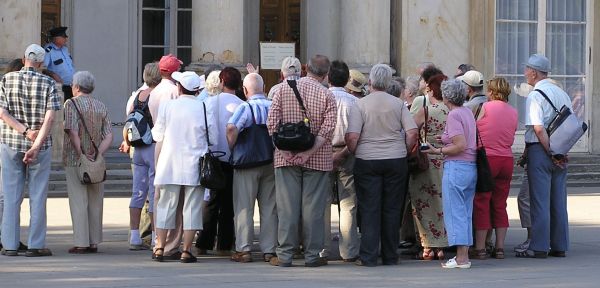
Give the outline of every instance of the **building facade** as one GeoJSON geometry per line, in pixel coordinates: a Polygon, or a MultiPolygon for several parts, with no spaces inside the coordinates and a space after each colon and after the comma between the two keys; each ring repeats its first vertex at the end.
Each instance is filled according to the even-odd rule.
{"type": "MultiPolygon", "coordinates": [[[[600,65],[594,65],[594,55],[600,54],[600,22],[593,19],[600,14],[600,1],[590,0],[369,0],[102,0],[3,0],[0,7],[0,64],[20,56],[27,44],[44,42],[43,33],[50,27],[58,25],[68,26],[69,46],[77,70],[90,70],[98,81],[95,96],[106,103],[115,122],[124,121],[124,106],[131,92],[141,84],[141,70],[144,64],[168,53],[175,54],[185,62],[185,69],[201,72],[208,66],[215,63],[237,67],[242,70],[248,62],[260,65],[259,42],[296,42],[296,55],[304,64],[312,55],[320,54],[345,61],[351,67],[367,73],[375,63],[389,63],[402,76],[414,75],[420,62],[433,62],[449,76],[453,76],[459,63],[471,63],[487,77],[506,76],[514,87],[510,100],[522,116],[527,88],[523,81],[523,64],[531,53],[543,53],[550,58],[553,68],[550,76],[558,81],[573,99],[577,114],[589,124],[591,130],[573,149],[577,152],[600,153],[600,130],[592,121],[600,116],[600,65]]],[[[269,86],[278,80],[278,70],[262,70],[262,74],[269,86]]],[[[513,150],[518,153],[524,147],[522,123],[513,150]]]]}

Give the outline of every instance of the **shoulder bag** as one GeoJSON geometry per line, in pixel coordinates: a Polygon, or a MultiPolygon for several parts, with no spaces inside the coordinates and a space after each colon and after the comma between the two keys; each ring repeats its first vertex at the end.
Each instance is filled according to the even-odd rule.
{"type": "Polygon", "coordinates": [[[241,169],[257,167],[268,164],[273,162],[273,143],[270,136],[269,137],[267,126],[264,124],[257,124],[255,118],[252,106],[248,103],[249,108],[251,113],[252,123],[249,127],[244,128],[238,135],[237,139],[230,155],[230,163],[234,169],[241,169]]]}
{"type": "MultiPolygon", "coordinates": [[[[423,143],[427,141],[422,141],[421,136],[419,131],[418,143],[414,146],[409,155],[407,161],[408,167],[408,171],[413,174],[416,174],[428,170],[429,166],[429,159],[427,154],[421,151],[420,147],[422,142],[423,143]]],[[[426,104],[426,97],[424,96],[423,104],[424,114],[425,114],[424,129],[425,137],[427,137],[428,129],[428,108],[426,104]]]]}
{"type": "Polygon", "coordinates": [[[78,171],[78,177],[82,184],[95,184],[100,183],[106,180],[106,166],[105,161],[103,157],[99,152],[97,145],[95,143],[82,115],[75,102],[75,100],[71,99],[72,104],[73,104],[84,127],[85,132],[89,135],[90,140],[93,146],[95,153],[95,160],[89,160],[85,154],[85,148],[81,147],[82,152],[79,157],[77,165],[78,171]]]}
{"type": "MultiPolygon", "coordinates": [[[[221,190],[225,188],[225,182],[226,184],[225,176],[220,163],[219,157],[223,156],[227,153],[220,151],[212,151],[208,147],[208,150],[200,160],[200,185],[206,188],[213,190],[221,190]]],[[[207,145],[209,147],[212,145],[209,138],[208,127],[206,112],[206,106],[203,102],[204,116],[205,130],[207,145]]]]}
{"type": "MultiPolygon", "coordinates": [[[[477,177],[476,188],[476,192],[488,192],[492,191],[495,185],[488,159],[487,158],[487,154],[479,132],[476,126],[476,138],[477,144],[476,155],[477,177]]],[[[479,106],[475,115],[475,119],[477,119],[480,113],[483,104],[482,102],[479,106]]]]}
{"type": "Polygon", "coordinates": [[[301,107],[301,110],[304,117],[303,121],[295,123],[290,122],[286,123],[280,122],[272,136],[274,145],[280,150],[293,151],[305,151],[311,149],[313,146],[315,141],[315,137],[311,132],[310,121],[307,115],[305,107],[299,92],[297,88],[297,84],[295,80],[287,80],[288,85],[293,89],[295,96],[301,107]]]}
{"type": "Polygon", "coordinates": [[[558,110],[543,91],[539,89],[534,90],[538,92],[549,102],[556,114],[546,129],[549,139],[550,153],[553,155],[566,155],[569,151],[588,129],[588,125],[582,121],[565,105],[562,106],[560,110],[558,110]]]}

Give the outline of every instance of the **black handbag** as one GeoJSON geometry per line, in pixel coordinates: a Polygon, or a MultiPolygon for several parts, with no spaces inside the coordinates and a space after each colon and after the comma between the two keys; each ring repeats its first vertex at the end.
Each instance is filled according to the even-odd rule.
{"type": "Polygon", "coordinates": [[[306,110],[296,84],[297,84],[295,80],[288,80],[287,83],[293,90],[297,100],[301,106],[301,110],[304,116],[304,120],[296,123],[284,123],[280,122],[277,127],[276,132],[274,132],[272,137],[273,143],[279,150],[292,151],[305,151],[311,149],[313,146],[315,141],[315,137],[311,132],[310,121],[307,115],[306,110]]]}
{"type": "MultiPolygon", "coordinates": [[[[476,128],[476,138],[477,144],[476,155],[477,177],[476,188],[476,192],[480,193],[483,192],[488,192],[492,191],[495,185],[488,159],[487,158],[487,154],[479,133],[478,128],[476,128]]],[[[483,104],[482,102],[479,107],[475,116],[475,119],[477,119],[481,108],[483,104]]]]}
{"type": "Polygon", "coordinates": [[[257,167],[268,164],[273,162],[273,143],[269,135],[267,127],[265,124],[257,124],[255,118],[252,106],[248,104],[252,117],[252,124],[248,127],[243,129],[238,136],[230,157],[230,163],[234,169],[241,169],[257,167]]]}
{"type": "MultiPolygon", "coordinates": [[[[204,187],[213,190],[221,190],[225,188],[226,181],[225,176],[220,163],[219,157],[223,156],[227,153],[220,151],[211,151],[209,148],[207,153],[200,159],[200,184],[204,187]]],[[[207,120],[206,111],[206,105],[203,103],[206,138],[208,147],[212,145],[210,142],[209,137],[207,120]]]]}

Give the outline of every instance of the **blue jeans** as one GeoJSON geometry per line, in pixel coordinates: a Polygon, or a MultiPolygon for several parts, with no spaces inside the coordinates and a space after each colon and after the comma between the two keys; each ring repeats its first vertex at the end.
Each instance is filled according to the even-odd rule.
{"type": "Polygon", "coordinates": [[[28,179],[28,184],[30,208],[30,221],[28,245],[30,249],[38,249],[45,248],[46,232],[46,203],[48,183],[51,165],[51,149],[47,149],[39,152],[37,159],[31,164],[27,165],[22,162],[25,153],[15,151],[5,144],[0,144],[0,159],[2,164],[1,176],[3,180],[2,187],[4,195],[4,206],[2,226],[2,244],[6,250],[17,250],[19,245],[20,233],[20,208],[23,200],[25,180],[28,179]]]}
{"type": "Polygon", "coordinates": [[[451,160],[444,162],[442,185],[442,193],[444,220],[447,233],[449,246],[471,246],[473,242],[472,222],[473,206],[477,177],[477,171],[476,164],[473,162],[451,160]]]}
{"type": "Polygon", "coordinates": [[[567,192],[566,188],[567,168],[563,169],[555,165],[540,144],[536,144],[528,147],[527,153],[528,157],[527,170],[529,182],[530,200],[530,208],[532,237],[529,249],[536,251],[543,251],[547,252],[551,249],[557,251],[567,251],[569,244],[569,236],[567,208],[567,192]]]}

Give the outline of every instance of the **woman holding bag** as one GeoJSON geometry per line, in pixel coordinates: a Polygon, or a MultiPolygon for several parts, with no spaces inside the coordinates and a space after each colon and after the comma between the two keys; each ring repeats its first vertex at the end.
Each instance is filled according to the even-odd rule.
{"type": "Polygon", "coordinates": [[[96,160],[104,154],[112,143],[113,136],[106,106],[101,102],[91,96],[95,86],[95,78],[89,71],[80,71],[74,74],[72,84],[73,98],[65,102],[64,107],[65,118],[64,127],[65,134],[63,150],[63,161],[65,168],[70,211],[73,225],[74,246],[67,251],[74,254],[96,253],[98,244],[102,241],[102,225],[104,185],[102,182],[93,184],[83,184],[78,174],[78,165],[81,156],[91,160],[96,160]]]}

